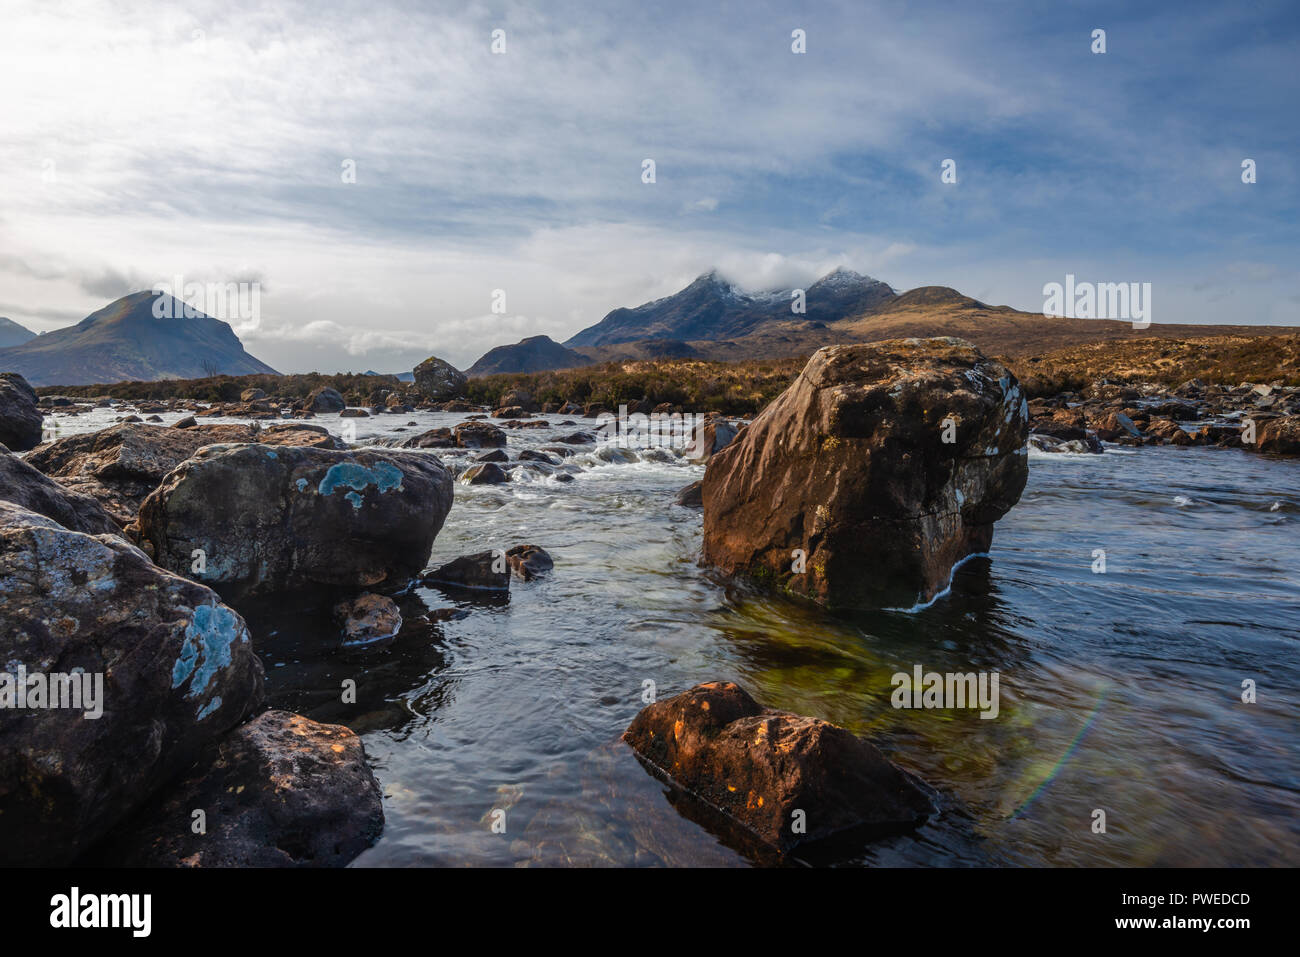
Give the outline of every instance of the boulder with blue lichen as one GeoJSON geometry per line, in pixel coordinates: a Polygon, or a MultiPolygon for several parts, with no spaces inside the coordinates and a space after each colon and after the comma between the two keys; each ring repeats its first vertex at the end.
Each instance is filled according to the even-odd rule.
{"type": "Polygon", "coordinates": [[[84,851],[262,703],[264,674],[242,617],[206,587],[155,566],[144,553],[113,534],[92,535],[67,529],[52,519],[7,502],[0,502],[0,779],[0,840],[6,864],[65,865],[84,851]]]}
{"type": "Polygon", "coordinates": [[[452,476],[433,454],[379,449],[336,451],[314,448],[239,444],[206,447],[168,474],[140,508],[140,539],[150,546],[159,565],[208,584],[231,600],[251,595],[326,588],[357,590],[400,587],[422,571],[453,501],[452,476]]]}

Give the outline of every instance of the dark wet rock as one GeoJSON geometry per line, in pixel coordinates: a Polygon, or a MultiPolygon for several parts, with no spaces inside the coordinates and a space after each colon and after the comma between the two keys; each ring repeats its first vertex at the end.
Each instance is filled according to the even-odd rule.
{"type": "Polygon", "coordinates": [[[371,593],[365,593],[357,597],[341,602],[334,606],[333,615],[341,630],[345,645],[365,645],[386,640],[395,637],[402,628],[402,618],[399,607],[391,598],[371,593]]]}
{"type": "Polygon", "coordinates": [[[210,748],[187,775],[171,787],[113,839],[111,850],[103,855],[117,865],[137,867],[342,867],[378,840],[383,828],[382,791],[367,763],[361,739],[346,727],[319,723],[286,711],[268,711],[231,732],[217,747],[210,748]],[[193,811],[204,810],[207,833],[193,834],[193,811]]]}
{"type": "Polygon", "coordinates": [[[456,443],[455,437],[449,428],[435,428],[404,440],[400,445],[401,448],[414,448],[418,449],[439,448],[450,448],[455,447],[456,443]]]}
{"type": "Polygon", "coordinates": [[[355,418],[370,417],[370,413],[363,409],[359,408],[346,408],[340,412],[340,418],[355,418]]]}
{"type": "Polygon", "coordinates": [[[228,594],[241,595],[330,586],[365,588],[408,581],[424,568],[434,540],[452,504],[452,477],[434,455],[373,449],[346,451],[244,444],[206,447],[175,469],[142,504],[139,517],[140,537],[151,545],[160,565],[189,575],[193,550],[203,550],[207,568],[195,576],[228,594]]]}
{"type": "Polygon", "coordinates": [[[1165,417],[1180,421],[1192,421],[1200,418],[1200,409],[1196,403],[1166,398],[1147,406],[1147,412],[1152,416],[1165,417]]]}
{"type": "Polygon", "coordinates": [[[463,483],[472,485],[505,483],[509,481],[509,474],[495,463],[480,463],[470,467],[460,474],[459,481],[463,483]]]}
{"type": "Polygon", "coordinates": [[[558,456],[561,458],[568,458],[577,454],[574,449],[564,445],[541,446],[540,451],[558,456]]]}
{"type": "Polygon", "coordinates": [[[317,414],[342,412],[346,407],[346,402],[338,391],[329,387],[320,387],[309,394],[304,404],[305,409],[317,414]]]}
{"type": "Polygon", "coordinates": [[[101,717],[91,719],[84,708],[0,708],[0,839],[7,864],[66,864],[111,829],[169,779],[190,765],[204,746],[218,739],[262,701],[262,672],[243,619],[207,588],[158,568],[138,549],[110,535],[92,536],[66,529],[47,517],[0,502],[0,659],[7,674],[69,674],[78,669],[102,677],[101,717]]]}
{"type": "Polygon", "coordinates": [[[508,590],[511,570],[508,555],[494,550],[489,550],[459,557],[426,573],[423,578],[424,583],[490,590],[508,590]]]}
{"type": "Polygon", "coordinates": [[[1027,480],[1027,404],[1012,373],[961,339],[941,338],[826,347],[816,352],[794,383],[712,459],[703,479],[704,527],[703,560],[707,564],[834,607],[909,607],[929,600],[948,587],[954,566],[966,557],[989,551],[995,522],[1016,504],[1027,480]]]}
{"type": "Polygon", "coordinates": [[[590,433],[584,432],[579,432],[557,437],[554,441],[558,443],[563,443],[569,445],[592,444],[596,443],[596,437],[590,433]]]}
{"type": "Polygon", "coordinates": [[[1275,418],[1264,422],[1257,426],[1255,443],[1244,447],[1258,452],[1292,456],[1300,454],[1300,414],[1275,418]]]}
{"type": "Polygon", "coordinates": [[[686,454],[695,462],[706,463],[718,452],[730,445],[740,431],[734,424],[719,418],[710,418],[696,427],[691,445],[686,454]]]}
{"type": "Polygon", "coordinates": [[[733,682],[710,682],[644,708],[622,736],[655,771],[764,842],[785,853],[801,845],[882,835],[916,827],[933,812],[932,804],[914,778],[890,762],[874,746],[846,730],[822,720],[764,708],[733,682]],[[795,830],[795,821],[803,820],[804,832],[795,830]]]}
{"type": "Polygon", "coordinates": [[[449,400],[463,395],[468,383],[467,377],[452,365],[437,357],[430,357],[414,369],[414,379],[415,389],[425,398],[435,401],[449,400]]]}
{"type": "Polygon", "coordinates": [[[22,376],[16,373],[2,372],[0,376],[0,443],[15,452],[25,452],[37,446],[42,440],[43,416],[39,410],[37,397],[33,389],[22,376]]]}
{"type": "Polygon", "coordinates": [[[543,463],[550,465],[556,465],[560,464],[559,458],[547,452],[538,450],[525,449],[520,452],[518,456],[519,461],[524,462],[530,461],[543,463]]]}
{"type": "Polygon", "coordinates": [[[195,416],[191,415],[179,419],[177,422],[173,423],[171,427],[177,429],[185,429],[194,427],[198,424],[195,416]]]}
{"type": "Polygon", "coordinates": [[[1154,418],[1149,421],[1146,430],[1147,437],[1158,439],[1162,442],[1179,446],[1189,446],[1194,444],[1194,438],[1175,421],[1165,418],[1154,418]]]}
{"type": "Polygon", "coordinates": [[[498,427],[482,421],[471,421],[457,424],[453,430],[454,435],[457,446],[472,449],[505,447],[507,443],[506,433],[498,427]]]}
{"type": "Polygon", "coordinates": [[[448,607],[430,610],[425,617],[428,622],[435,623],[462,620],[470,616],[470,611],[468,609],[448,607]]]}
{"type": "MultiPolygon", "coordinates": [[[[483,462],[502,463],[509,462],[509,456],[507,452],[502,449],[495,449],[482,453],[474,458],[474,462],[483,462]]],[[[520,453],[522,458],[525,453],[520,453]]]]}
{"type": "Polygon", "coordinates": [[[120,526],[95,499],[63,487],[0,444],[0,499],[53,520],[67,529],[92,535],[107,534],[121,536],[120,526]]]}
{"type": "Polygon", "coordinates": [[[1099,441],[1091,435],[1087,435],[1082,439],[1061,440],[1048,435],[1043,435],[1036,433],[1031,433],[1028,437],[1029,446],[1040,451],[1051,453],[1102,454],[1104,449],[1099,441]]]}
{"type": "Polygon", "coordinates": [[[530,581],[540,577],[555,566],[550,554],[538,545],[526,544],[512,547],[505,554],[512,573],[521,580],[530,581]]]}
{"type": "Polygon", "coordinates": [[[675,504],[690,508],[703,508],[702,487],[702,481],[696,481],[686,486],[679,491],[675,500],[675,504]]]}
{"type": "Polygon", "coordinates": [[[1197,435],[1198,444],[1240,448],[1243,444],[1241,440],[1241,426],[1237,423],[1206,423],[1198,430],[1197,435]]]}

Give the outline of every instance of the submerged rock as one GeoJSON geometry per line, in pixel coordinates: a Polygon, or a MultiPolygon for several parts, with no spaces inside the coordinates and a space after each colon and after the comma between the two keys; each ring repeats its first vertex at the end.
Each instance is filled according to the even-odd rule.
{"type": "Polygon", "coordinates": [[[16,373],[4,372],[0,374],[0,443],[17,452],[24,452],[33,448],[41,442],[43,430],[43,416],[38,407],[38,399],[33,389],[22,376],[16,373]]]}
{"type": "Polygon", "coordinates": [[[931,599],[948,587],[954,565],[968,556],[989,551],[994,525],[1018,500],[1027,480],[1027,404],[1012,374],[961,339],[941,338],[826,347],[815,353],[797,379],[712,460],[703,478],[703,562],[834,607],[908,607],[931,599]]]}
{"type": "Polygon", "coordinates": [[[187,776],[169,788],[113,838],[111,849],[102,855],[117,865],[155,867],[343,867],[377,840],[384,825],[381,788],[368,766],[360,738],[345,726],[322,724],[289,712],[268,711],[236,729],[204,754],[187,776]],[[204,811],[207,834],[193,834],[193,811],[204,811]]]}
{"type": "MultiPolygon", "coordinates": [[[[28,676],[83,673],[86,679],[63,686],[65,691],[76,689],[82,707],[35,707],[20,709],[12,699],[0,711],[0,839],[8,864],[66,864],[102,836],[261,702],[263,674],[243,619],[208,588],[158,568],[138,549],[110,535],[92,536],[66,529],[50,519],[0,502],[0,661],[9,677],[22,668],[28,676]],[[90,717],[88,694],[96,699],[99,717],[90,717]]],[[[4,684],[14,678],[0,678],[0,698],[17,690],[4,684]]]]}
{"type": "Polygon", "coordinates": [[[363,588],[408,581],[422,570],[452,503],[452,478],[436,457],[423,453],[368,449],[345,451],[246,444],[207,446],[170,473],[140,507],[140,537],[152,546],[158,564],[189,575],[196,550],[203,552],[205,568],[194,576],[233,596],[328,586],[363,588]]]}
{"type": "Polygon", "coordinates": [[[804,844],[877,836],[918,826],[934,809],[915,779],[886,759],[874,746],[842,728],[822,720],[764,708],[731,682],[710,682],[644,708],[622,736],[647,763],[678,786],[770,846],[785,852],[804,844]]]}
{"type": "Polygon", "coordinates": [[[396,636],[402,628],[402,616],[396,603],[390,598],[372,593],[366,593],[356,598],[341,602],[334,607],[334,616],[341,629],[345,645],[364,645],[389,639],[396,636]]]}

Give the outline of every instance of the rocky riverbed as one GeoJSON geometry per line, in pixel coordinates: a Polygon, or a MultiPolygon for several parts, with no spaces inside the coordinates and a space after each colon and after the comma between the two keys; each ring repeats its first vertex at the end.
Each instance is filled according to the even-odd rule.
{"type": "MultiPolygon", "coordinates": [[[[618,742],[624,730],[656,727],[652,708],[704,682],[733,681],[752,697],[736,718],[770,723],[775,735],[824,735],[810,714],[875,743],[874,752],[926,798],[892,824],[834,859],[861,862],[1228,863],[1254,853],[1276,860],[1294,826],[1294,756],[1286,750],[1286,690],[1246,714],[1231,706],[1240,671],[1296,684],[1280,651],[1296,639],[1294,462],[1220,439],[1256,419],[1256,435],[1286,435],[1294,391],[1190,384],[1184,396],[1099,384],[1087,394],[1024,402],[993,374],[996,402],[949,402],[961,425],[986,414],[1014,427],[1005,452],[1031,464],[999,514],[992,542],[968,541],[917,576],[920,611],[891,600],[836,612],[776,594],[770,576],[707,564],[711,512],[673,503],[679,489],[726,466],[756,431],[713,418],[694,453],[601,437],[594,409],[530,410],[527,396],[492,411],[406,394],[378,396],[363,409],[326,395],[293,409],[259,395],[233,406],[44,402],[42,447],[4,457],[7,579],[31,590],[5,593],[6,656],[76,667],[77,647],[108,632],[134,643],[145,633],[181,683],[155,681],[138,707],[89,730],[120,748],[147,742],[153,758],[94,801],[95,783],[115,774],[111,748],[78,779],[32,777],[37,757],[91,748],[86,729],[42,723],[42,736],[0,711],[0,754],[7,762],[6,812],[40,788],[66,790],[81,833],[37,814],[23,819],[36,837],[20,858],[42,863],[37,837],[60,827],[60,861],[86,855],[151,864],[451,864],[766,863],[806,851],[769,819],[709,798],[727,774],[794,797],[827,766],[812,759],[796,777],[764,775],[761,756],[715,743],[689,751],[705,762],[674,774],[662,752],[618,742]],[[916,661],[941,670],[996,667],[1005,675],[1002,721],[892,709],[888,676],[916,661]],[[1071,802],[1096,793],[1142,822],[1140,837],[1092,843],[1071,802]],[[209,843],[177,833],[187,805],[210,807],[209,843]],[[253,795],[238,814],[211,798],[228,778],[253,795]],[[339,839],[327,850],[292,838],[306,823],[339,839]],[[128,597],[143,586],[169,603],[128,610],[128,597]],[[1225,832],[1206,809],[1211,796],[1236,816],[1225,832]],[[271,803],[271,779],[291,781],[288,804],[271,803]],[[224,742],[243,758],[219,768],[210,756],[224,742]],[[1164,419],[1208,440],[1167,438],[1164,419]],[[1230,771],[1252,756],[1257,787],[1230,771]],[[190,709],[148,714],[155,697],[190,709]],[[1106,574],[1093,571],[1098,546],[1111,557],[1106,574]],[[368,780],[384,793],[382,813],[368,797],[368,780]],[[29,583],[38,560],[49,580],[29,583]],[[1072,747],[1074,761],[1045,774],[1072,747]]],[[[938,406],[920,403],[901,444],[989,459],[980,428],[946,444],[938,406]]],[[[884,469],[917,504],[991,488],[964,465],[931,489],[914,486],[901,459],[884,469]]],[[[827,421],[879,457],[881,423],[840,411],[827,421]]],[[[891,384],[870,407],[913,408],[891,384]]],[[[961,391],[937,378],[918,396],[961,391]]],[[[120,654],[100,644],[80,667],[120,654]]],[[[129,654],[111,672],[124,681],[129,654]]]]}

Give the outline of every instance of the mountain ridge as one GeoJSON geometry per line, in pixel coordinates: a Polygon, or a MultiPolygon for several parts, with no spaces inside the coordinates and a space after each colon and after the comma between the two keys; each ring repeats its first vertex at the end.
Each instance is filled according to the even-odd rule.
{"type": "Polygon", "coordinates": [[[726,279],[715,269],[702,274],[677,293],[634,307],[617,307],[595,324],[576,333],[562,344],[567,348],[604,346],[649,339],[672,339],[681,341],[733,338],[749,334],[766,323],[800,317],[807,321],[832,322],[876,308],[897,296],[888,284],[841,267],[826,274],[803,290],[804,313],[793,312],[795,290],[781,288],[749,293],[726,279]]]}

